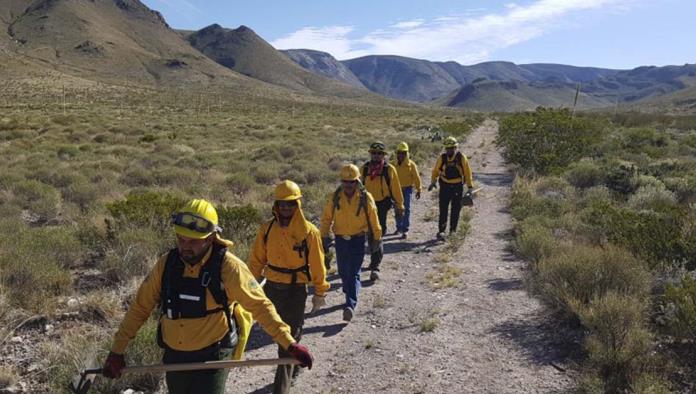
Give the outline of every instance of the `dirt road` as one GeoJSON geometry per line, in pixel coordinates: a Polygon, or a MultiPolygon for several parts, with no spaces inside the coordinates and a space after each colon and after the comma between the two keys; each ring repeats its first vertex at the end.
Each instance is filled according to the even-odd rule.
{"type": "MultiPolygon", "coordinates": [[[[437,203],[435,194],[425,193],[422,199],[413,204],[412,225],[409,239],[404,241],[388,236],[386,240],[382,279],[373,284],[367,280],[368,272],[363,273],[364,284],[355,318],[347,325],[341,319],[343,297],[338,276],[331,275],[332,289],[327,297],[328,307],[316,314],[307,316],[303,341],[315,354],[315,367],[301,375],[294,389],[298,393],[537,393],[563,392],[572,386],[574,373],[564,362],[566,355],[564,337],[548,318],[538,301],[528,296],[522,280],[525,264],[509,252],[512,221],[507,208],[512,178],[493,142],[497,131],[497,123],[488,120],[471,135],[461,148],[470,158],[477,185],[486,187],[477,197],[471,222],[472,230],[461,247],[455,253],[449,253],[445,244],[435,243],[437,203]],[[439,288],[427,275],[441,268],[443,264],[460,271],[456,286],[439,288]]],[[[228,384],[228,393],[270,393],[274,368],[232,371],[228,384]]],[[[273,357],[277,347],[256,327],[247,354],[248,358],[273,357]]],[[[423,168],[424,184],[429,182],[429,168],[423,168]]]]}

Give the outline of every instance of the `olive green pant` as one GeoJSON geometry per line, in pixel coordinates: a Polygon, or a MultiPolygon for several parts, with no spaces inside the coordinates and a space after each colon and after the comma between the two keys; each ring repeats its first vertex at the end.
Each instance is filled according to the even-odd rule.
{"type": "MultiPolygon", "coordinates": [[[[200,393],[213,394],[224,394],[229,369],[218,369],[216,370],[184,371],[166,372],[166,381],[169,394],[196,394],[200,393]]],[[[180,363],[225,360],[229,360],[234,350],[233,348],[212,348],[205,352],[178,352],[169,350],[165,351],[164,363],[180,363]]]]}
{"type": "MultiPolygon", "coordinates": [[[[278,313],[284,322],[290,326],[292,336],[298,343],[302,335],[302,328],[304,321],[304,313],[307,296],[307,289],[306,285],[297,285],[293,286],[271,282],[267,282],[264,288],[265,294],[274,305],[278,313]]],[[[279,365],[276,371],[273,390],[273,394],[284,394],[289,393],[292,382],[293,374],[297,376],[300,366],[284,365],[279,365]]],[[[284,351],[279,345],[278,350],[279,357],[291,357],[291,355],[284,351]]]]}

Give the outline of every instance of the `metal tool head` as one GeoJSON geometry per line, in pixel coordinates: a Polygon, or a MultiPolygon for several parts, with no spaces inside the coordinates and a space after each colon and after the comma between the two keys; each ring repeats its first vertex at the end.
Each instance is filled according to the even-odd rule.
{"type": "Polygon", "coordinates": [[[70,391],[75,394],[87,394],[89,391],[97,374],[102,374],[102,368],[88,369],[81,372],[78,376],[74,377],[69,387],[70,391]]]}

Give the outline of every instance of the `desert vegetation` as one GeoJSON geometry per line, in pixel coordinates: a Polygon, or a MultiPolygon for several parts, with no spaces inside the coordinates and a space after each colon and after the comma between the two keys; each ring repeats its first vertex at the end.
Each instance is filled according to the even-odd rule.
{"type": "Polygon", "coordinates": [[[696,352],[694,330],[696,295],[695,277],[696,219],[696,122],[692,116],[630,114],[573,116],[570,111],[539,108],[533,112],[509,115],[502,120],[498,143],[503,146],[507,158],[518,170],[511,197],[511,211],[516,221],[516,252],[530,262],[528,283],[531,290],[567,321],[569,329],[579,326],[584,330],[585,374],[579,386],[581,392],[630,392],[649,393],[690,390],[694,383],[692,360],[696,352]]]}
{"type": "MultiPolygon", "coordinates": [[[[88,363],[102,362],[117,324],[138,284],[156,258],[174,244],[168,216],[176,206],[195,195],[216,202],[225,237],[235,242],[235,253],[244,259],[260,222],[269,216],[273,185],[283,178],[293,179],[302,186],[306,215],[316,221],[335,182],[341,163],[366,160],[369,143],[378,138],[392,148],[400,141],[407,141],[416,160],[423,163],[440,151],[440,142],[431,140],[435,129],[463,136],[483,118],[447,110],[363,105],[342,101],[262,99],[233,92],[200,92],[108,87],[97,85],[70,88],[32,87],[15,82],[4,85],[0,100],[0,212],[4,219],[0,223],[0,342],[4,350],[0,364],[17,366],[0,370],[2,382],[14,382],[33,370],[31,390],[65,391],[66,378],[88,363]]],[[[153,319],[129,349],[130,364],[152,362],[160,356],[153,339],[153,319]]],[[[152,389],[158,379],[144,376],[99,384],[98,392],[115,392],[126,387],[152,389]]]]}

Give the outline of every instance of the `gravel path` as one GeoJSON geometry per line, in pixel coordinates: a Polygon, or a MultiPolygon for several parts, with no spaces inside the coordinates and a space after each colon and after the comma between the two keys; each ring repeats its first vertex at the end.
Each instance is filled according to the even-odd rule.
{"type": "MultiPolygon", "coordinates": [[[[363,273],[364,284],[355,317],[349,325],[341,320],[342,295],[338,276],[331,275],[332,288],[327,297],[328,308],[306,318],[303,342],[311,349],[315,357],[315,367],[301,375],[294,389],[298,393],[561,393],[572,387],[576,373],[567,365],[568,346],[561,331],[549,320],[543,307],[525,291],[523,280],[525,264],[509,252],[512,222],[507,207],[512,178],[493,142],[497,131],[497,123],[488,120],[471,135],[461,148],[470,157],[477,185],[486,187],[478,194],[471,224],[472,230],[461,247],[455,252],[445,244],[435,242],[437,205],[436,195],[424,192],[423,198],[412,205],[412,226],[409,239],[404,241],[387,236],[381,280],[373,284],[367,281],[368,272],[363,273]],[[456,286],[437,288],[436,279],[428,278],[429,273],[441,272],[446,265],[460,271],[456,286]]],[[[228,382],[228,393],[270,393],[274,367],[233,371],[228,382]]],[[[255,327],[246,358],[274,357],[276,349],[267,336],[255,327]]],[[[425,184],[429,179],[429,169],[423,166],[425,184]]]]}

